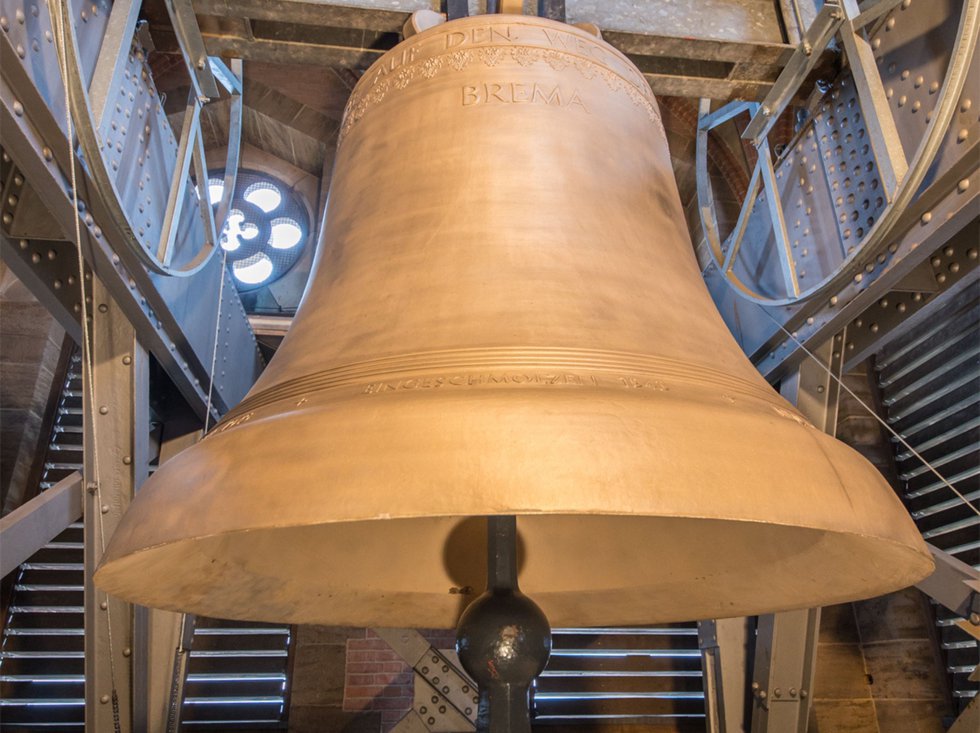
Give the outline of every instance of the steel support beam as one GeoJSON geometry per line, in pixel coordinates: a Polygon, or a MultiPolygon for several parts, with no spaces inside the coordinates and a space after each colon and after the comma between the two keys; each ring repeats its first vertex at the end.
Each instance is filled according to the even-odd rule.
{"type": "MultiPolygon", "coordinates": [[[[42,44],[30,66],[21,61],[7,33],[0,35],[0,141],[8,154],[66,239],[74,239],[77,216],[87,263],[94,269],[137,330],[140,342],[150,349],[192,408],[203,418],[215,330],[213,320],[201,318],[201,312],[214,312],[220,278],[227,278],[221,314],[228,317],[225,336],[218,344],[218,364],[231,352],[237,356],[216,379],[212,403],[215,419],[241,399],[260,370],[262,360],[248,326],[237,292],[217,257],[190,277],[169,277],[148,272],[126,236],[115,228],[105,202],[95,195],[86,162],[76,159],[80,211],[76,214],[68,175],[72,162],[65,135],[60,85],[48,85],[42,90],[35,82],[35,75],[57,73],[49,67],[57,64],[51,44],[42,44]]],[[[62,275],[69,258],[45,256],[47,248],[38,253],[34,242],[12,237],[5,217],[2,253],[41,301],[58,306],[51,310],[78,337],[78,298],[68,299],[77,273],[62,275]]],[[[131,167],[146,179],[146,160],[134,154],[119,158],[121,169],[131,167]]],[[[170,129],[156,130],[158,124],[167,125],[161,112],[149,120],[153,139],[163,142],[170,129]]],[[[144,63],[122,43],[131,79],[134,69],[138,77],[144,63]]],[[[152,170],[163,169],[167,150],[154,151],[152,170]]],[[[42,4],[38,22],[46,21],[46,9],[42,4]]]]}
{"type": "MultiPolygon", "coordinates": [[[[812,694],[820,616],[820,608],[766,614],[759,617],[751,687],[753,702],[750,733],[806,733],[812,694]]],[[[783,380],[780,386],[782,395],[795,404],[813,424],[833,436],[836,430],[843,337],[842,333],[815,351],[819,364],[811,360],[802,364],[796,373],[783,380]]]]}
{"type": "Polygon", "coordinates": [[[17,508],[0,519],[0,577],[4,577],[42,548],[82,515],[82,476],[76,472],[17,508]]]}
{"type": "Polygon", "coordinates": [[[94,371],[83,361],[85,436],[85,527],[84,531],[85,587],[84,593],[85,623],[85,707],[86,729],[94,731],[132,730],[132,677],[130,663],[134,644],[133,611],[131,606],[96,589],[92,578],[107,544],[135,492],[148,475],[149,459],[149,356],[137,341],[134,328],[103,284],[96,279],[92,288],[90,347],[94,371]]]}
{"type": "Polygon", "coordinates": [[[966,619],[974,625],[980,627],[980,573],[974,568],[932,545],[927,545],[935,562],[935,571],[927,578],[919,582],[916,587],[930,597],[951,611],[966,619]]]}
{"type": "Polygon", "coordinates": [[[751,657],[750,641],[755,632],[755,619],[742,617],[698,622],[699,646],[701,650],[704,679],[707,728],[707,733],[741,733],[745,732],[749,695],[749,672],[751,657]]]}
{"type": "Polygon", "coordinates": [[[860,104],[865,116],[865,122],[884,191],[889,202],[893,200],[899,186],[909,169],[908,162],[878,69],[875,55],[870,43],[859,30],[853,27],[853,22],[861,16],[857,0],[841,0],[847,21],[840,34],[858,93],[860,104]]]}
{"type": "Polygon", "coordinates": [[[759,616],[752,685],[753,703],[751,733],[806,733],[815,667],[817,639],[819,630],[820,609],[805,609],[759,616]]]}
{"type": "Polygon", "coordinates": [[[840,388],[843,366],[843,355],[846,332],[837,335],[812,352],[818,361],[808,358],[800,364],[799,368],[781,380],[780,387],[781,395],[796,406],[817,428],[832,436],[836,434],[840,388]]]}
{"type": "Polygon", "coordinates": [[[220,95],[209,63],[208,56],[191,0],[164,0],[173,27],[182,52],[187,61],[195,96],[200,104],[207,99],[215,99],[220,95]]]}
{"type": "MultiPolygon", "coordinates": [[[[183,686],[186,679],[187,653],[194,628],[194,616],[136,606],[134,612],[133,679],[133,718],[134,730],[147,733],[176,733],[172,723],[176,722],[183,699],[183,686]]],[[[167,424],[164,428],[163,441],[160,448],[159,466],[198,441],[202,435],[200,430],[178,431],[176,435],[169,435],[171,425],[167,424]]]]}
{"type": "Polygon", "coordinates": [[[128,56],[135,32],[142,2],[135,0],[115,0],[112,5],[108,23],[88,90],[91,109],[96,130],[100,132],[110,102],[110,98],[121,85],[128,56]]]}
{"type": "Polygon", "coordinates": [[[807,358],[803,350],[780,330],[779,323],[788,330],[797,332],[797,338],[809,349],[831,337],[879,301],[938,250],[976,219],[980,173],[976,168],[976,148],[966,153],[961,165],[956,166],[917,198],[916,202],[905,210],[903,218],[907,223],[898,225],[897,229],[903,233],[895,238],[889,248],[891,258],[884,267],[872,262],[847,285],[827,299],[814,299],[793,307],[771,309],[739,299],[732,302],[731,314],[720,305],[724,299],[719,288],[729,288],[712,264],[703,273],[714,298],[730,325],[737,320],[742,328],[737,337],[760,371],[772,382],[783,377],[807,358]],[[965,182],[957,188],[956,179],[965,182]]]}
{"type": "MultiPolygon", "coordinates": [[[[794,44],[784,43],[779,10],[774,5],[738,0],[709,0],[685,4],[659,0],[643,3],[605,3],[544,0],[535,3],[549,18],[565,16],[570,23],[590,22],[600,28],[605,39],[628,55],[639,65],[656,93],[720,99],[743,98],[762,99],[792,55],[794,44]]],[[[192,5],[199,18],[205,54],[212,56],[231,56],[270,62],[310,63],[364,69],[393,44],[413,11],[434,9],[432,2],[389,2],[385,0],[347,0],[343,3],[282,0],[270,5],[259,0],[195,0],[192,5]]],[[[187,43],[179,41],[162,15],[150,18],[158,51],[174,52],[187,43]]],[[[451,18],[469,13],[469,2],[453,0],[443,5],[451,18]]],[[[832,54],[814,54],[823,66],[831,63],[832,54]]],[[[488,9],[499,7],[499,3],[489,3],[488,9]]]]}
{"type": "Polygon", "coordinates": [[[775,83],[742,135],[744,139],[751,140],[758,148],[791,101],[798,96],[800,86],[817,65],[821,54],[833,37],[843,20],[843,10],[834,2],[827,2],[821,9],[815,21],[807,30],[790,60],[780,74],[775,83]]]}

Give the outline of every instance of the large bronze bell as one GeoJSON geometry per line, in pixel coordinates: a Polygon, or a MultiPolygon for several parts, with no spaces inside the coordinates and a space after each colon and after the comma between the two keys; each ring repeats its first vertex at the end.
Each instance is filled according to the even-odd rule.
{"type": "Polygon", "coordinates": [[[585,30],[532,17],[478,16],[443,24],[407,39],[370,68],[353,92],[343,124],[323,239],[300,313],[274,360],[248,395],[204,440],[165,464],[140,491],[112,541],[96,580],[105,591],[142,604],[215,616],[325,624],[450,627],[485,584],[485,515],[518,515],[522,588],[556,625],[634,624],[751,614],[868,597],[911,584],[929,573],[932,562],[905,509],[876,470],[857,453],[812,426],[766,384],[734,342],[705,291],[687,233],[656,101],[640,72],[621,54],[585,30]]]}

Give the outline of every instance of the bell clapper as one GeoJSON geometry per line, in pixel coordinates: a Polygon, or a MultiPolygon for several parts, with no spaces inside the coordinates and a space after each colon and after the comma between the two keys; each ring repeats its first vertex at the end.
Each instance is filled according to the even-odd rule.
{"type": "Polygon", "coordinates": [[[492,516],[487,518],[488,554],[487,590],[465,610],[458,623],[456,645],[460,661],[465,670],[478,685],[480,693],[477,721],[477,733],[530,733],[529,689],[534,679],[543,671],[551,651],[551,630],[547,619],[541,609],[519,590],[517,579],[517,536],[515,516],[492,516]]]}

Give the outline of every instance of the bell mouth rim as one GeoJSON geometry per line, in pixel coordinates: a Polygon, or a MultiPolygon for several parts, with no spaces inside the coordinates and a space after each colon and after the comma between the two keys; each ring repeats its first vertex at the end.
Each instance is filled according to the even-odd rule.
{"type": "MultiPolygon", "coordinates": [[[[663,517],[622,514],[518,514],[519,520],[557,518],[568,520],[635,520],[639,522],[669,522],[680,525],[704,522],[719,525],[724,532],[744,530],[747,525],[773,530],[756,534],[757,542],[740,547],[736,555],[754,547],[763,548],[787,533],[802,551],[792,571],[784,568],[772,572],[769,581],[778,585],[789,581],[799,587],[795,594],[785,594],[780,603],[744,601],[729,612],[709,604],[695,605],[690,614],[673,612],[657,617],[655,609],[648,618],[636,611],[610,617],[606,611],[595,615],[562,609],[575,598],[602,599],[612,607],[632,597],[659,596],[656,584],[638,582],[633,585],[605,588],[549,589],[521,574],[521,590],[540,604],[556,626],[625,626],[749,615],[825,605],[868,598],[912,585],[931,573],[935,564],[926,546],[877,535],[759,521],[675,516],[663,517]],[[855,565],[838,574],[832,561],[807,566],[807,557],[830,555],[839,558],[853,558],[858,552],[863,566],[868,568],[864,575],[854,572],[855,565]],[[794,579],[809,574],[811,580],[805,583],[794,579]]],[[[282,613],[262,611],[235,614],[236,608],[209,605],[206,592],[204,600],[182,605],[179,592],[170,602],[161,603],[159,593],[147,595],[117,581],[129,571],[141,579],[143,588],[158,588],[174,577],[165,573],[153,578],[144,561],[167,561],[166,555],[182,557],[181,565],[203,548],[213,546],[224,561],[237,568],[250,568],[248,554],[258,541],[281,547],[281,535],[316,534],[317,530],[341,527],[357,529],[380,522],[410,524],[443,520],[462,522],[480,517],[436,516],[311,523],[301,527],[295,524],[233,530],[191,538],[182,538],[103,559],[95,575],[96,586],[110,594],[144,605],[211,616],[260,621],[365,626],[409,626],[419,628],[451,628],[467,605],[482,593],[482,585],[474,581],[458,587],[459,598],[449,600],[460,607],[447,616],[444,584],[434,583],[433,587],[386,588],[384,579],[363,588],[347,588],[348,596],[358,596],[357,603],[346,600],[343,590],[334,593],[342,604],[350,602],[353,609],[324,612],[305,610],[282,613]],[[382,612],[380,602],[363,616],[359,605],[373,593],[381,598],[406,599],[404,613],[397,608],[382,612]],[[240,556],[226,557],[229,539],[238,547],[240,556]],[[417,606],[437,602],[442,608],[437,612],[417,606]]],[[[695,575],[706,570],[693,564],[682,582],[675,578],[663,586],[684,596],[678,587],[710,586],[727,573],[734,580],[749,565],[722,557],[721,571],[698,581],[695,575]]],[[[312,558],[291,548],[274,562],[284,564],[287,576],[312,558]]],[[[245,592],[253,575],[246,575],[243,583],[230,582],[217,592],[245,592]]],[[[385,532],[371,526],[379,545],[384,545],[385,532]]],[[[759,580],[734,581],[736,586],[756,587],[759,580]]],[[[331,587],[313,588],[301,583],[307,589],[327,594],[331,587]]],[[[699,535],[705,545],[710,545],[711,533],[699,535]]],[[[197,583],[202,587],[215,579],[211,578],[197,583]]],[[[662,557],[664,565],[677,558],[662,557]]],[[[194,577],[193,562],[188,575],[194,577]]],[[[309,549],[309,543],[295,543],[309,549]]],[[[370,569],[362,574],[372,578],[370,569]]]]}

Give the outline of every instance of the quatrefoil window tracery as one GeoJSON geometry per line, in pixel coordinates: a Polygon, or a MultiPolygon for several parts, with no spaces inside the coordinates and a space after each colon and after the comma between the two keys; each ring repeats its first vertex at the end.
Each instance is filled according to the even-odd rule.
{"type": "MultiPolygon", "coordinates": [[[[240,290],[248,290],[270,284],[284,274],[299,258],[308,237],[308,226],[304,208],[294,193],[283,184],[268,176],[250,171],[239,171],[235,195],[224,227],[219,236],[219,243],[225,252],[229,267],[240,290]]],[[[216,207],[224,191],[224,181],[214,172],[209,179],[208,191],[211,204],[216,207]]]]}

